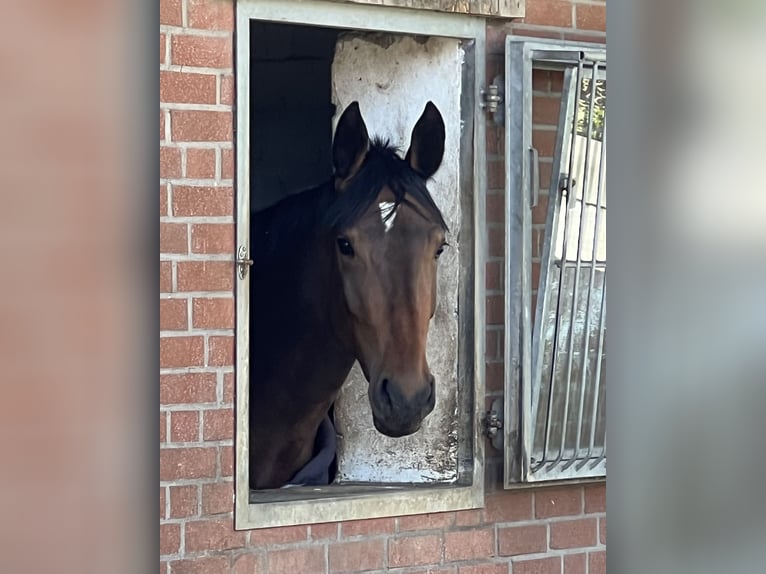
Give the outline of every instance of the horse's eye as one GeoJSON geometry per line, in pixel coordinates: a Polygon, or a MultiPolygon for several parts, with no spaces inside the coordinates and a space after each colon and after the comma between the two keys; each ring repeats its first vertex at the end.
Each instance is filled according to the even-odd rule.
{"type": "Polygon", "coordinates": [[[344,237],[339,237],[337,240],[337,244],[340,251],[344,256],[350,257],[354,256],[354,251],[352,246],[348,239],[344,237]]]}
{"type": "Polygon", "coordinates": [[[438,260],[440,256],[443,252],[446,245],[447,244],[444,244],[440,246],[436,253],[435,258],[436,259],[438,260]]]}

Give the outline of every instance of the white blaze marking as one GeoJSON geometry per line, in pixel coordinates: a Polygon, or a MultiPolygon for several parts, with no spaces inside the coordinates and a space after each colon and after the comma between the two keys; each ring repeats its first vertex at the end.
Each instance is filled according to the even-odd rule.
{"type": "Polygon", "coordinates": [[[385,226],[385,232],[387,233],[392,227],[396,216],[396,212],[392,212],[396,204],[392,202],[381,202],[379,204],[381,219],[385,226]],[[391,214],[390,218],[386,219],[389,214],[391,214]]]}

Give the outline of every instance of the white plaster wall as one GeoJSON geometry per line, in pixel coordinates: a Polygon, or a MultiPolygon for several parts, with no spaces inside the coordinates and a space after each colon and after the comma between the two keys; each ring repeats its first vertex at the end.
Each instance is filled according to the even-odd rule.
{"type": "Polygon", "coordinates": [[[336,405],[336,419],[339,432],[339,482],[449,482],[457,478],[457,423],[456,419],[458,334],[457,307],[459,269],[458,237],[461,225],[459,198],[459,170],[461,119],[460,103],[463,51],[458,40],[432,38],[424,43],[409,37],[349,34],[339,37],[332,72],[333,101],[338,109],[334,124],[347,105],[357,100],[371,136],[382,135],[406,153],[412,129],[429,99],[440,109],[446,125],[445,157],[442,164],[428,186],[450,229],[448,240],[451,245],[440,258],[437,309],[430,326],[427,356],[436,381],[437,396],[435,408],[416,434],[396,439],[384,436],[374,428],[367,394],[368,384],[359,367],[355,365],[336,405]]]}

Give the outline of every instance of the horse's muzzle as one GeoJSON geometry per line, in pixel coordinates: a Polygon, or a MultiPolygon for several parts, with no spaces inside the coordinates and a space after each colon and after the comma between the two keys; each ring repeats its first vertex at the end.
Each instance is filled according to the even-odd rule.
{"type": "Polygon", "coordinates": [[[370,394],[370,400],[375,428],[383,434],[392,437],[400,437],[412,434],[419,430],[425,417],[432,412],[435,405],[435,383],[433,375],[429,375],[425,385],[415,393],[408,396],[403,393],[399,385],[393,380],[383,378],[370,394]]]}

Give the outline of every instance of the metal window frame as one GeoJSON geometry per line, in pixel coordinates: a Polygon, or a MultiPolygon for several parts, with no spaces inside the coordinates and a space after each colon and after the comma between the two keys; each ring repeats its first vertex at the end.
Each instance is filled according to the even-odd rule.
{"type": "MultiPolygon", "coordinates": [[[[249,22],[256,20],[380,32],[458,38],[472,43],[465,56],[462,104],[464,128],[461,143],[461,200],[467,213],[473,215],[464,224],[464,236],[460,240],[466,256],[461,261],[460,299],[461,315],[459,351],[459,385],[466,387],[471,397],[468,413],[470,417],[467,457],[459,463],[470,470],[454,485],[407,485],[300,487],[252,495],[248,481],[249,417],[248,326],[250,273],[236,279],[236,358],[235,507],[234,517],[236,530],[449,511],[482,507],[484,503],[484,448],[481,432],[484,390],[485,273],[486,233],[485,224],[485,170],[480,166],[485,156],[485,118],[479,104],[479,91],[485,81],[485,21],[481,17],[369,5],[347,4],[324,0],[238,0],[236,4],[235,57],[236,102],[249,102],[249,22]]],[[[250,121],[249,105],[236,105],[236,202],[237,245],[248,254],[250,221],[249,166],[250,121]]]]}
{"type": "MultiPolygon", "coordinates": [[[[532,146],[532,69],[563,70],[586,59],[606,63],[606,48],[603,44],[548,40],[543,41],[510,35],[506,39],[505,86],[505,180],[506,198],[505,237],[505,314],[504,361],[505,365],[503,450],[504,466],[503,479],[505,489],[540,483],[530,477],[530,459],[534,428],[533,395],[533,352],[531,262],[531,208],[537,203],[536,153],[532,146]]],[[[557,138],[555,154],[562,155],[562,140],[557,138]]],[[[552,174],[551,189],[558,185],[557,176],[552,174]]],[[[582,482],[604,479],[587,477],[582,482]]],[[[572,109],[561,115],[571,118],[572,109]]],[[[546,480],[545,483],[559,483],[563,480],[546,480]]]]}

